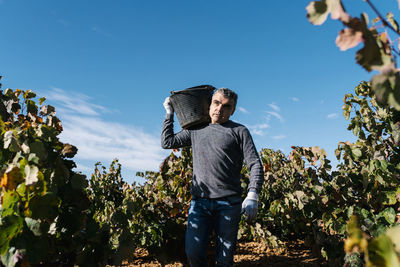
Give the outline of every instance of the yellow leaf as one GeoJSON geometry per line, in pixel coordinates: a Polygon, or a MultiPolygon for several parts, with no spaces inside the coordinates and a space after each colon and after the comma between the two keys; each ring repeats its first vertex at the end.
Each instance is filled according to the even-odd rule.
{"type": "Polygon", "coordinates": [[[8,169],[3,175],[1,178],[0,188],[1,186],[7,190],[15,190],[19,184],[20,183],[22,182],[22,176],[20,171],[19,168],[14,165],[13,165],[8,168],[8,169]]]}

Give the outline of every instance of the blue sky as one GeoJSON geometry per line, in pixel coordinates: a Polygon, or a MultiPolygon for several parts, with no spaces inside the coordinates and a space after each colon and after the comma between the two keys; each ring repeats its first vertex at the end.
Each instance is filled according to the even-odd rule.
{"type": "MultiPolygon", "coordinates": [[[[124,179],[129,182],[142,180],[135,178],[136,171],[157,170],[164,157],[172,151],[160,148],[160,131],[165,111],[162,104],[171,91],[202,84],[211,84],[217,87],[228,87],[238,92],[239,98],[237,110],[232,119],[247,126],[251,131],[258,150],[265,148],[279,149],[288,155],[291,145],[306,146],[319,146],[327,150],[330,159],[334,161],[334,151],[339,141],[354,141],[354,137],[346,129],[348,123],[342,116],[343,95],[353,91],[360,80],[368,80],[372,76],[356,64],[354,58],[357,48],[342,52],[335,46],[335,39],[342,26],[338,21],[328,20],[323,26],[313,26],[307,21],[305,8],[310,1],[306,0],[276,1],[212,0],[113,0],[82,1],[74,0],[0,0],[1,39],[0,44],[0,71],[4,88],[31,89],[48,99],[47,103],[54,105],[64,127],[60,140],[76,145],[79,150],[75,159],[79,171],[90,174],[98,160],[106,167],[117,157],[122,165],[124,179]]],[[[363,0],[343,0],[348,12],[353,15],[366,12],[375,17],[363,0]]],[[[387,11],[398,11],[397,0],[375,1],[377,6],[385,15],[387,11]]]]}

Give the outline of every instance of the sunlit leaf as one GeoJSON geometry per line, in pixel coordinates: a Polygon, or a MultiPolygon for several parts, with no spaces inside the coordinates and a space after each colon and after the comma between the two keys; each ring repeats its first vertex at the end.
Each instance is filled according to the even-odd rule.
{"type": "Polygon", "coordinates": [[[12,164],[11,164],[1,178],[1,180],[0,187],[4,187],[7,190],[13,190],[17,188],[17,187],[22,181],[23,180],[22,175],[19,168],[16,165],[12,164]]]}
{"type": "Polygon", "coordinates": [[[348,13],[346,13],[340,0],[329,0],[327,1],[329,9],[329,10],[331,13],[331,18],[336,20],[337,19],[338,19],[344,23],[348,23],[349,22],[351,17],[350,16],[348,13]]]}
{"type": "Polygon", "coordinates": [[[362,152],[359,148],[355,148],[350,151],[352,151],[352,155],[356,158],[358,158],[362,156],[362,152]]]}
{"type": "Polygon", "coordinates": [[[385,205],[392,205],[396,204],[397,200],[397,192],[395,191],[387,191],[389,192],[385,192],[384,197],[385,195],[385,198],[382,204],[385,205]]]}
{"type": "Polygon", "coordinates": [[[395,222],[396,214],[395,210],[391,207],[387,208],[382,212],[384,217],[389,224],[393,224],[395,222]]]}
{"type": "Polygon", "coordinates": [[[370,262],[375,266],[388,267],[399,267],[400,265],[393,247],[393,245],[390,239],[387,235],[382,234],[376,238],[371,241],[368,245],[368,251],[370,262]]]}
{"type": "Polygon", "coordinates": [[[395,250],[398,253],[400,253],[400,225],[399,225],[392,227],[388,229],[387,228],[386,234],[390,239],[391,240],[395,250]]]}
{"type": "Polygon", "coordinates": [[[326,0],[322,0],[320,1],[313,1],[306,7],[307,13],[307,17],[310,22],[315,25],[319,25],[323,24],[326,20],[329,13],[328,10],[328,6],[326,2],[326,0]]]}
{"type": "Polygon", "coordinates": [[[367,241],[363,235],[361,230],[360,229],[358,224],[358,220],[356,216],[352,216],[350,220],[347,223],[346,229],[347,233],[347,237],[344,244],[344,248],[347,253],[351,253],[358,250],[363,251],[367,246],[367,241]]]}
{"type": "Polygon", "coordinates": [[[17,152],[19,150],[18,147],[17,141],[13,134],[13,132],[14,131],[10,130],[4,133],[4,149],[8,149],[13,152],[17,152]]]}
{"type": "Polygon", "coordinates": [[[25,179],[25,183],[27,186],[32,185],[38,182],[38,176],[39,170],[37,166],[31,165],[26,165],[24,169],[25,175],[26,175],[25,179]]]}
{"type": "Polygon", "coordinates": [[[68,158],[73,158],[76,154],[78,150],[77,147],[74,146],[70,144],[65,144],[61,153],[64,156],[68,158]]]}
{"type": "Polygon", "coordinates": [[[350,28],[344,28],[339,34],[336,40],[336,44],[340,49],[342,51],[352,48],[356,46],[363,41],[362,35],[362,31],[356,31],[350,28]]]}
{"type": "Polygon", "coordinates": [[[6,191],[3,196],[2,199],[2,203],[1,203],[3,211],[2,214],[2,218],[3,216],[14,215],[18,215],[19,211],[19,203],[20,199],[18,195],[15,191],[6,191]]]}

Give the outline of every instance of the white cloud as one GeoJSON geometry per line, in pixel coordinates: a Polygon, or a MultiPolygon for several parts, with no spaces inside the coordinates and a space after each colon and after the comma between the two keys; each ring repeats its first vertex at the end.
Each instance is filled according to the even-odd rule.
{"type": "Polygon", "coordinates": [[[275,140],[280,140],[286,138],[286,135],[279,135],[271,137],[275,140]]]}
{"type": "Polygon", "coordinates": [[[101,106],[88,102],[92,100],[88,96],[69,92],[67,93],[60,89],[54,88],[47,94],[49,101],[54,101],[57,113],[62,122],[64,130],[59,138],[64,142],[68,142],[74,145],[78,148],[78,152],[75,158],[79,168],[81,165],[84,171],[88,169],[94,170],[94,165],[91,169],[79,163],[79,160],[86,161],[105,161],[110,162],[117,157],[123,168],[132,171],[157,170],[160,164],[167,154],[161,147],[160,142],[160,137],[147,133],[141,129],[136,127],[102,119],[100,115],[108,110],[101,106]]]}
{"type": "Polygon", "coordinates": [[[329,119],[334,119],[339,117],[339,114],[337,113],[330,113],[332,114],[328,114],[327,117],[329,119]]]}
{"type": "Polygon", "coordinates": [[[246,108],[241,107],[237,107],[239,108],[237,109],[243,113],[247,114],[250,112],[245,109],[246,108]]]}
{"type": "Polygon", "coordinates": [[[256,135],[263,136],[264,134],[264,130],[270,127],[267,123],[262,123],[264,124],[258,124],[250,126],[247,127],[250,129],[251,133],[256,135]]]}
{"type": "Polygon", "coordinates": [[[272,108],[274,110],[278,112],[280,111],[280,108],[276,105],[273,103],[267,105],[272,108]]]}
{"type": "MultiPolygon", "coordinates": [[[[270,111],[267,112],[267,113],[272,116],[278,119],[279,121],[284,122],[284,120],[280,114],[276,112],[270,111]]],[[[269,118],[266,119],[269,120],[269,118]]]]}
{"type": "Polygon", "coordinates": [[[64,113],[72,114],[77,113],[83,115],[89,115],[96,116],[101,114],[99,113],[108,111],[107,109],[99,105],[94,104],[90,102],[91,98],[85,95],[79,93],[71,92],[66,93],[64,90],[57,88],[52,88],[52,91],[48,92],[46,98],[52,101],[54,101],[60,104],[60,107],[56,108],[56,111],[64,113]]]}
{"type": "Polygon", "coordinates": [[[295,102],[299,102],[301,100],[299,98],[295,97],[291,97],[290,99],[295,102]]]}

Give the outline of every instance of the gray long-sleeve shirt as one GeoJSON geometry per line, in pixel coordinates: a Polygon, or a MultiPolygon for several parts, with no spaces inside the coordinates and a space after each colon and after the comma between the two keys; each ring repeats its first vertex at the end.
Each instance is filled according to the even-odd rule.
{"type": "Polygon", "coordinates": [[[246,127],[235,122],[229,121],[223,124],[209,124],[198,129],[190,130],[183,130],[175,134],[173,128],[173,114],[167,115],[163,123],[161,141],[163,148],[178,148],[192,145],[193,164],[192,195],[196,197],[217,198],[240,194],[242,193],[241,180],[240,182],[242,165],[244,160],[250,172],[250,183],[248,189],[259,193],[264,179],[262,165],[257,151],[250,133],[246,127]]]}

